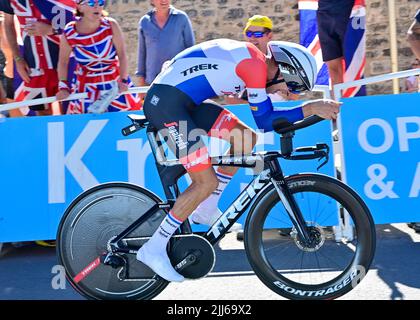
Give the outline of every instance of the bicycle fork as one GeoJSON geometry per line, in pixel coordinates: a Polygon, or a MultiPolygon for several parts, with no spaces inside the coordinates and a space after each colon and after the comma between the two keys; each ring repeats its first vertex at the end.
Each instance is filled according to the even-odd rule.
{"type": "Polygon", "coordinates": [[[311,237],[307,226],[305,220],[299,207],[289,188],[285,179],[277,158],[276,158],[269,161],[269,166],[271,173],[271,180],[289,217],[296,230],[301,241],[305,244],[309,245],[311,242],[311,237]]]}

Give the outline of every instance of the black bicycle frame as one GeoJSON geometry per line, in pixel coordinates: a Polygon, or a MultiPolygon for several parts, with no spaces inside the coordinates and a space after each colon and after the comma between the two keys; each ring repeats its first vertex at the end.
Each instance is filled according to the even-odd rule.
{"type": "MultiPolygon", "coordinates": [[[[233,166],[249,168],[255,168],[258,162],[263,165],[263,169],[238,196],[228,208],[210,228],[204,236],[212,245],[216,244],[228,231],[231,226],[246,212],[252,202],[264,188],[273,183],[288,214],[302,241],[305,242],[310,239],[303,216],[295,200],[289,190],[279,163],[278,158],[286,158],[284,154],[277,152],[267,152],[265,153],[255,154],[240,156],[220,156],[211,158],[211,164],[219,166],[233,166]]],[[[143,215],[117,236],[110,243],[111,248],[114,253],[119,252],[130,253],[135,254],[139,248],[130,246],[122,240],[158,211],[162,209],[170,210],[175,202],[180,193],[177,183],[178,179],[183,176],[186,172],[183,166],[176,160],[167,160],[162,150],[162,144],[158,138],[156,131],[152,128],[148,127],[147,135],[151,146],[165,194],[168,200],[167,202],[156,204],[143,215]]],[[[191,234],[192,232],[188,219],[180,226],[180,234],[191,234]]],[[[319,155],[311,158],[320,158],[319,155]]],[[[303,157],[308,160],[308,155],[303,157]]]]}

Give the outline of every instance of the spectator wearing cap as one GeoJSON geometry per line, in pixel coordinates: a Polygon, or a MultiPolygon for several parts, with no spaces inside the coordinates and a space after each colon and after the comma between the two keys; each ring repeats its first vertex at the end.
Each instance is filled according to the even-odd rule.
{"type": "Polygon", "coordinates": [[[318,32],[322,51],[323,61],[327,64],[332,86],[339,83],[342,83],[344,78],[344,44],[347,28],[351,13],[355,0],[319,0],[318,5],[317,16],[318,32]]]}
{"type": "MultiPolygon", "coordinates": [[[[260,15],[255,15],[249,18],[243,31],[246,41],[251,43],[257,47],[260,51],[266,55],[268,54],[267,43],[273,39],[273,22],[268,16],[260,15]]],[[[269,70],[266,89],[272,101],[278,101],[295,100],[297,96],[289,92],[280,73],[278,68],[276,73],[269,70]]],[[[231,104],[242,103],[246,103],[246,92],[243,92],[240,99],[234,98],[230,98],[226,99],[226,102],[231,104]]]]}
{"type": "Polygon", "coordinates": [[[184,11],[179,10],[172,6],[170,0],[151,0],[151,4],[154,8],[141,18],[139,22],[138,55],[138,67],[136,73],[138,77],[138,84],[142,86],[151,84],[155,78],[160,72],[165,61],[170,60],[177,54],[187,48],[195,45],[195,39],[190,19],[184,11]]]}
{"type": "Polygon", "coordinates": [[[273,28],[273,22],[269,17],[261,15],[255,15],[248,19],[247,23],[244,29],[244,33],[246,37],[246,41],[247,41],[253,44],[262,52],[267,56],[267,46],[268,42],[272,40],[273,36],[272,30],[273,28]]]}

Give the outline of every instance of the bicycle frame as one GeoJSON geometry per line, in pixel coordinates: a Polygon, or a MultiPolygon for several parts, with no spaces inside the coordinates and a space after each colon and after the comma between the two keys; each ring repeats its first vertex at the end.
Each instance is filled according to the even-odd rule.
{"type": "MultiPolygon", "coordinates": [[[[289,153],[285,155],[279,152],[273,151],[271,152],[257,153],[241,156],[219,156],[211,158],[211,164],[219,166],[233,166],[249,168],[255,167],[258,161],[262,161],[264,165],[263,169],[248,185],[239,195],[219,218],[208,230],[204,236],[213,246],[227,233],[229,229],[247,210],[252,202],[260,193],[264,188],[273,183],[288,214],[302,241],[309,242],[310,238],[303,216],[295,200],[289,190],[279,163],[278,158],[291,158],[289,153]]],[[[161,209],[165,209],[169,211],[172,207],[180,193],[177,183],[178,179],[183,176],[186,172],[184,168],[178,160],[167,160],[162,149],[162,142],[158,139],[156,130],[148,126],[147,136],[150,143],[167,200],[167,202],[156,204],[143,215],[117,236],[110,243],[110,247],[114,253],[121,252],[135,254],[139,248],[128,245],[122,241],[126,237],[148,219],[161,209]]],[[[188,218],[180,227],[180,234],[191,234],[192,232],[188,218]]],[[[319,154],[310,157],[303,155],[301,159],[320,158],[319,154]]]]}

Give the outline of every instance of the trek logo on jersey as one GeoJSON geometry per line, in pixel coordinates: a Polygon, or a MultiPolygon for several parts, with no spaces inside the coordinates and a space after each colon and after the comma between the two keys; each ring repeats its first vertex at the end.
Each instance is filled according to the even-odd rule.
{"type": "Polygon", "coordinates": [[[218,69],[219,65],[217,64],[201,64],[189,68],[181,72],[182,75],[185,76],[192,74],[199,71],[206,70],[220,70],[218,69]]]}

